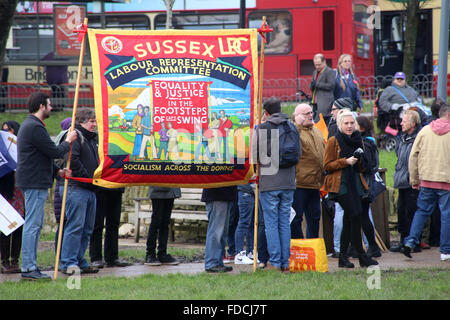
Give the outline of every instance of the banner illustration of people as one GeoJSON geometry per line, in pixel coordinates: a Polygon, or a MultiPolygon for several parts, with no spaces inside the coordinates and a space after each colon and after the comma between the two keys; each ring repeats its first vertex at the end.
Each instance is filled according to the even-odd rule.
{"type": "Polygon", "coordinates": [[[257,29],[189,31],[185,30],[133,31],[88,29],[94,78],[95,106],[99,132],[100,165],[94,174],[93,183],[101,186],[118,187],[133,185],[148,185],[198,187],[216,187],[246,183],[254,173],[249,158],[249,149],[256,105],[258,70],[257,29]]]}

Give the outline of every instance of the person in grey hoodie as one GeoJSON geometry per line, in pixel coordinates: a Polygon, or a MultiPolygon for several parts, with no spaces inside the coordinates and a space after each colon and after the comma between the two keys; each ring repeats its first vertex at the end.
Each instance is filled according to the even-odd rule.
{"type": "Polygon", "coordinates": [[[409,233],[409,231],[414,214],[417,208],[417,200],[419,192],[411,187],[409,179],[408,163],[411,150],[415,139],[421,127],[419,114],[415,111],[411,110],[407,110],[404,115],[401,123],[402,133],[396,148],[397,162],[394,174],[394,188],[399,189],[397,208],[398,220],[398,231],[400,234],[400,243],[396,246],[392,246],[390,249],[391,252],[400,252],[403,245],[404,240],[409,233]]]}
{"type": "MultiPolygon", "coordinates": [[[[278,98],[272,97],[263,102],[264,111],[267,121],[259,126],[256,131],[253,141],[253,159],[260,159],[261,167],[259,179],[260,200],[264,217],[269,259],[266,268],[274,268],[287,273],[289,269],[290,243],[290,239],[291,235],[289,219],[295,189],[296,189],[295,171],[296,165],[285,168],[278,168],[278,161],[272,156],[268,158],[269,162],[262,158],[268,154],[263,150],[272,141],[264,141],[264,129],[272,128],[274,125],[278,127],[285,122],[290,121],[288,115],[281,112],[281,103],[278,98]]],[[[294,126],[295,130],[298,132],[297,128],[294,126]]],[[[274,143],[278,144],[278,140],[274,143]]]]}

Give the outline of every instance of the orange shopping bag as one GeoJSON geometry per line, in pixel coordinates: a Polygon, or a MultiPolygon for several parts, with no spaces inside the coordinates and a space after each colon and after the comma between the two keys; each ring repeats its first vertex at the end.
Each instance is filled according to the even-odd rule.
{"type": "Polygon", "coordinates": [[[290,255],[289,264],[289,268],[290,272],[311,271],[328,272],[328,262],[326,252],[325,244],[323,238],[317,238],[313,239],[291,239],[290,255]]]}

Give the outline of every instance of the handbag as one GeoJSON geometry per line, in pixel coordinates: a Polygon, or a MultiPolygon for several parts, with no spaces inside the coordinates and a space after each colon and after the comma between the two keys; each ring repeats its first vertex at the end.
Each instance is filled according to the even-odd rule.
{"type": "Polygon", "coordinates": [[[327,259],[325,243],[323,238],[316,238],[314,239],[291,239],[289,266],[289,272],[313,271],[324,272],[328,272],[328,261],[327,259]]]}
{"type": "Polygon", "coordinates": [[[398,130],[397,130],[393,128],[389,125],[387,125],[385,129],[385,132],[393,136],[397,136],[398,134],[398,130]]]}
{"type": "Polygon", "coordinates": [[[384,182],[379,173],[380,172],[376,172],[374,176],[375,177],[374,181],[373,190],[373,197],[375,198],[380,194],[386,190],[386,186],[384,182]]]}

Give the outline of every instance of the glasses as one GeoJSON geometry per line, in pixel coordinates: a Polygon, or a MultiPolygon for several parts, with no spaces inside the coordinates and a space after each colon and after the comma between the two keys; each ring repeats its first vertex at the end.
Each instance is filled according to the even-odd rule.
{"type": "Polygon", "coordinates": [[[314,113],[311,111],[309,112],[301,114],[303,115],[307,116],[305,115],[310,115],[314,113]]]}

